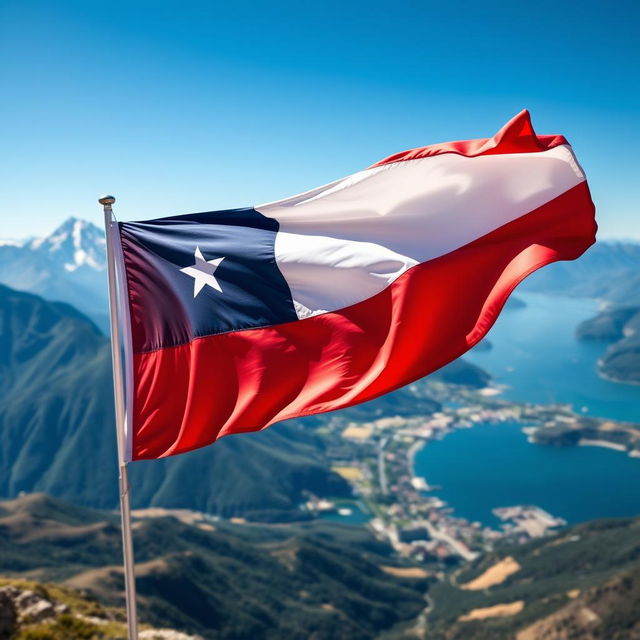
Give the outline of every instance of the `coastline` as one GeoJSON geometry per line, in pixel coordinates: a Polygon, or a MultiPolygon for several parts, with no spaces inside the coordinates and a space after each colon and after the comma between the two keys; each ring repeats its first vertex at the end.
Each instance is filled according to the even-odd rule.
{"type": "Polygon", "coordinates": [[[596,371],[599,377],[600,377],[604,380],[617,384],[627,385],[632,386],[640,386],[640,381],[632,381],[619,379],[609,375],[603,372],[598,364],[596,367],[596,371]]]}
{"type": "MultiPolygon", "coordinates": [[[[532,377],[522,377],[531,367],[530,344],[523,340],[519,342],[506,332],[505,348],[515,348],[515,352],[496,359],[497,346],[492,358],[483,353],[468,360],[494,374],[486,389],[472,389],[454,386],[437,398],[442,404],[440,411],[409,424],[397,434],[397,440],[404,442],[402,460],[407,471],[403,474],[391,457],[386,470],[391,472],[390,482],[404,484],[410,498],[393,507],[378,525],[381,531],[392,538],[405,529],[411,531],[409,523],[418,526],[426,513],[437,522],[436,529],[451,532],[471,550],[476,548],[478,536],[490,545],[502,536],[529,539],[529,533],[511,524],[504,528],[483,517],[472,522],[457,514],[455,500],[449,497],[444,486],[431,486],[430,481],[455,485],[460,473],[446,481],[438,472],[440,465],[435,457],[423,465],[421,453],[428,443],[447,439],[450,433],[488,424],[496,425],[508,421],[526,436],[525,448],[534,443],[541,450],[564,444],[567,448],[592,447],[627,453],[628,457],[640,459],[640,423],[635,402],[637,383],[611,379],[596,366],[599,349],[569,349],[567,359],[579,368],[563,366],[532,371],[546,377],[537,389],[532,377]],[[535,431],[555,424],[561,428],[549,431],[541,443],[531,437],[535,431]],[[598,387],[597,379],[613,383],[623,391],[614,390],[604,382],[598,387]],[[631,432],[628,441],[618,433],[621,429],[631,432]],[[563,443],[561,432],[574,431],[563,443]],[[587,398],[591,399],[593,391],[594,406],[587,407],[587,398]],[[554,375],[565,376],[555,383],[554,375]],[[619,401],[625,403],[620,411],[619,401]]],[[[542,362],[544,357],[557,359],[558,351],[576,340],[573,331],[584,310],[569,308],[569,320],[552,350],[542,350],[535,356],[542,362]]],[[[550,310],[542,293],[543,304],[530,306],[529,313],[537,321],[557,324],[556,309],[550,310]]],[[[631,477],[637,477],[637,462],[605,458],[607,469],[625,468],[631,477]]],[[[526,509],[533,509],[539,498],[530,492],[524,498],[526,509]]],[[[550,453],[547,457],[563,467],[564,454],[550,453]]],[[[520,336],[526,324],[519,316],[517,326],[509,328],[520,336]]],[[[452,452],[449,467],[468,454],[452,452]]],[[[518,497],[504,494],[504,505],[515,503],[518,497]]],[[[501,449],[502,436],[489,436],[489,441],[495,439],[497,451],[501,449]]],[[[398,547],[410,554],[409,547],[397,539],[398,547]]],[[[472,438],[479,448],[478,455],[485,445],[472,438]]],[[[577,458],[567,452],[568,462],[577,458]]],[[[607,512],[607,502],[599,507],[607,512]]],[[[583,460],[584,448],[577,457],[583,460]]],[[[558,507],[557,512],[563,515],[563,508],[558,507]]]]}
{"type": "MultiPolygon", "coordinates": [[[[566,446],[587,446],[604,448],[624,453],[633,458],[640,458],[640,449],[630,449],[626,445],[609,441],[604,439],[596,438],[581,438],[573,445],[563,445],[566,446]]],[[[535,441],[535,434],[541,427],[533,427],[525,426],[522,430],[527,436],[527,442],[539,446],[554,446],[547,444],[535,441]]]]}
{"type": "MultiPolygon", "coordinates": [[[[492,391],[451,386],[446,389],[446,397],[439,398],[442,407],[432,413],[407,417],[381,418],[358,425],[366,429],[366,439],[346,429],[346,424],[336,424],[335,435],[341,441],[339,464],[354,473],[347,479],[369,512],[364,519],[377,537],[388,541],[401,556],[439,562],[447,556],[465,557],[494,544],[498,539],[527,540],[549,533],[549,520],[558,521],[545,514],[561,514],[566,520],[571,508],[550,508],[539,495],[527,495],[521,503],[517,495],[505,493],[498,502],[486,503],[489,510],[507,507],[518,516],[500,524],[493,518],[473,514],[471,518],[456,513],[457,506],[446,499],[446,486],[430,483],[436,466],[421,464],[418,455],[429,443],[447,439],[451,433],[489,426],[498,430],[504,424],[515,429],[529,441],[523,445],[536,444],[538,449],[551,449],[531,440],[531,432],[558,423],[572,429],[587,421],[591,438],[573,439],[571,446],[593,446],[627,452],[626,445],[606,441],[607,430],[637,425],[579,415],[567,404],[535,404],[509,401],[492,391]],[[427,539],[410,539],[422,530],[430,531],[427,539]],[[603,425],[607,427],[600,434],[596,429],[603,425]]],[[[631,473],[635,479],[639,468],[634,460],[631,473]]],[[[640,459],[640,450],[633,449],[628,455],[640,459]]],[[[500,436],[491,451],[501,451],[500,436]]],[[[479,460],[484,446],[476,440],[479,460]]],[[[451,461],[462,459],[457,451],[451,461]]],[[[338,510],[339,517],[330,518],[345,523],[338,510]]],[[[473,473],[483,475],[483,471],[479,469],[473,473]]],[[[486,451],[488,461],[492,452],[486,451]]]]}
{"type": "MultiPolygon", "coordinates": [[[[605,440],[581,438],[578,442],[578,446],[590,446],[601,447],[610,449],[622,452],[627,452],[631,454],[625,446],[620,444],[614,443],[609,442],[605,440]]],[[[635,455],[630,457],[636,457],[635,455]]],[[[637,455],[640,456],[640,453],[637,455]]]]}
{"type": "Polygon", "coordinates": [[[554,296],[543,293],[532,294],[523,292],[522,296],[529,307],[519,311],[501,316],[501,322],[492,329],[492,340],[494,347],[490,352],[471,352],[467,357],[472,363],[483,368],[493,376],[492,383],[507,383],[512,389],[506,395],[515,400],[545,402],[569,402],[579,411],[583,405],[588,405],[587,415],[640,423],[638,408],[638,392],[639,380],[627,380],[627,370],[601,370],[597,363],[603,358],[608,345],[598,341],[580,340],[576,337],[576,326],[597,315],[598,300],[580,297],[554,296]],[[548,337],[538,343],[528,336],[539,335],[543,328],[548,337]]]}
{"type": "Polygon", "coordinates": [[[415,475],[415,457],[419,451],[423,449],[427,445],[427,440],[416,440],[409,448],[407,451],[407,458],[408,466],[411,471],[412,477],[423,477],[415,475]]]}

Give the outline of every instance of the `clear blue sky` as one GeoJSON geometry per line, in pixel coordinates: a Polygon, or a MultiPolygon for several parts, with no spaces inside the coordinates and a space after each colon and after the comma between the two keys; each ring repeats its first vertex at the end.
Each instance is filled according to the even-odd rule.
{"type": "Polygon", "coordinates": [[[0,4],[0,104],[1,238],[48,232],[70,214],[101,221],[96,196],[111,191],[118,199],[115,211],[121,220],[251,205],[290,195],[357,171],[391,153],[437,141],[489,136],[521,108],[529,108],[539,133],[562,133],[571,141],[586,171],[599,212],[601,237],[640,237],[639,32],[639,2],[402,2],[239,2],[193,1],[3,0],[0,4]]]}

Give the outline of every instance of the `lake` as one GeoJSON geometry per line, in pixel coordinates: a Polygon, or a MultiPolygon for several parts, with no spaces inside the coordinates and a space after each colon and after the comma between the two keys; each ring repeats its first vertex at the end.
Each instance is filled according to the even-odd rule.
{"type": "MultiPolygon", "coordinates": [[[[536,504],[571,523],[599,517],[640,515],[640,460],[615,451],[592,447],[554,448],[529,444],[519,425],[509,423],[497,425],[479,425],[447,435],[442,441],[431,442],[415,458],[416,474],[426,477],[430,484],[443,486],[436,494],[454,508],[456,515],[495,526],[498,522],[491,512],[492,508],[517,504],[536,504]]],[[[597,308],[595,301],[529,294],[517,294],[527,304],[526,308],[504,311],[488,337],[494,347],[488,351],[474,351],[466,357],[492,374],[496,383],[508,387],[502,396],[515,401],[542,403],[555,402],[571,404],[575,410],[591,415],[640,422],[640,387],[613,383],[600,378],[595,371],[595,363],[606,347],[602,344],[578,342],[575,338],[575,328],[583,320],[595,315],[597,308]]]]}

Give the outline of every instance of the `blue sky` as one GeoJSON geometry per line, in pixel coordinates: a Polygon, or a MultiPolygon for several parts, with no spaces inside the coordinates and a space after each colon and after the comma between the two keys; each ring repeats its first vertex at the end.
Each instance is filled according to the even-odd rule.
{"type": "Polygon", "coordinates": [[[287,196],[357,171],[394,152],[439,141],[491,136],[512,115],[528,107],[538,133],[563,133],[573,145],[587,173],[598,211],[602,237],[640,237],[639,115],[640,109],[638,26],[640,11],[638,2],[448,2],[284,2],[110,1],[54,2],[4,0],[0,5],[0,122],[2,194],[0,238],[46,233],[71,214],[101,222],[96,197],[107,191],[117,196],[116,213],[123,220],[250,205],[287,196]]]}

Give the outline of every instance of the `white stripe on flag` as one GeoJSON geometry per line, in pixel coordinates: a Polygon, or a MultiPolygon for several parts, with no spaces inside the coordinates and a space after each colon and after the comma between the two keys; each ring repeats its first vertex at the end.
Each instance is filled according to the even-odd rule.
{"type": "Polygon", "coordinates": [[[441,256],[469,243],[552,200],[583,181],[585,177],[568,145],[536,153],[502,154],[468,157],[453,153],[389,164],[366,170],[316,189],[284,200],[257,206],[259,212],[278,220],[280,227],[275,246],[276,261],[290,287],[299,317],[336,310],[364,300],[381,291],[412,265],[441,256]]]}

